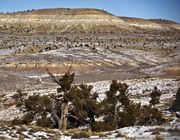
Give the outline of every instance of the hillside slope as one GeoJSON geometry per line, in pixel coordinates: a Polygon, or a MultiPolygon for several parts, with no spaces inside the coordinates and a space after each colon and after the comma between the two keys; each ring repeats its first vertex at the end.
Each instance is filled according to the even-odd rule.
{"type": "Polygon", "coordinates": [[[90,32],[88,31],[94,32],[92,31],[99,32],[104,32],[119,31],[123,29],[128,29],[128,25],[122,20],[113,15],[110,14],[104,11],[95,9],[45,9],[41,10],[31,11],[6,14],[1,14],[0,17],[0,23],[3,24],[11,24],[11,26],[24,26],[29,27],[33,26],[35,31],[39,31],[48,30],[51,32],[78,32],[76,31],[83,32],[90,32]]]}
{"type": "Polygon", "coordinates": [[[179,61],[180,55],[180,30],[178,30],[179,24],[171,21],[149,20],[135,18],[119,17],[102,10],[94,9],[66,9],[58,8],[56,9],[45,9],[4,14],[0,14],[0,80],[2,81],[0,84],[1,90],[14,89],[30,85],[41,86],[46,84],[48,78],[46,70],[47,68],[53,73],[61,74],[70,69],[74,72],[78,74],[76,81],[79,82],[90,82],[102,80],[123,79],[129,79],[145,77],[180,77],[180,71],[179,61]]]}
{"type": "Polygon", "coordinates": [[[16,30],[19,30],[19,26],[29,29],[27,30],[32,33],[43,32],[46,30],[46,32],[60,33],[65,32],[113,32],[132,31],[137,30],[137,28],[141,29],[166,30],[178,30],[180,29],[180,25],[174,22],[170,21],[168,22],[164,20],[165,21],[153,20],[149,20],[134,18],[121,17],[117,17],[105,11],[96,9],[70,9],[59,8],[55,9],[44,9],[38,10],[28,11],[13,13],[4,14],[0,14],[0,24],[1,26],[6,24],[8,27],[8,25],[12,28],[16,28],[16,30]]]}
{"type": "Polygon", "coordinates": [[[122,20],[123,20],[128,24],[130,25],[128,26],[140,27],[138,28],[149,29],[164,30],[180,30],[180,24],[177,23],[173,21],[168,20],[154,19],[145,19],[139,18],[123,17],[118,17],[122,20]]]}

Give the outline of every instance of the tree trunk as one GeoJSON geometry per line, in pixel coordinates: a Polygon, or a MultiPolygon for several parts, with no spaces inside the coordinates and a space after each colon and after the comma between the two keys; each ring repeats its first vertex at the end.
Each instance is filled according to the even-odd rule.
{"type": "Polygon", "coordinates": [[[114,113],[113,124],[114,128],[116,128],[117,122],[117,103],[114,108],[114,113]]]}
{"type": "Polygon", "coordinates": [[[57,122],[58,126],[59,130],[60,129],[60,125],[61,121],[59,117],[57,115],[54,109],[51,111],[51,113],[57,122]]]}
{"type": "Polygon", "coordinates": [[[61,117],[59,125],[59,129],[63,131],[63,133],[66,129],[67,125],[67,121],[68,107],[68,102],[64,102],[62,105],[61,112],[61,117]]]}

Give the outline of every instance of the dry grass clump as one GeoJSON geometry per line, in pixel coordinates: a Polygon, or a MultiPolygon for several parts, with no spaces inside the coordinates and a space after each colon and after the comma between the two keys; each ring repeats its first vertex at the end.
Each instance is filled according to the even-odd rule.
{"type": "Polygon", "coordinates": [[[108,135],[103,132],[92,132],[90,129],[86,130],[83,131],[76,128],[74,129],[70,129],[64,133],[64,135],[69,136],[71,136],[73,140],[74,139],[85,138],[89,138],[91,136],[98,136],[99,138],[103,138],[107,136],[108,135]]]}
{"type": "Polygon", "coordinates": [[[164,140],[164,137],[160,135],[156,135],[154,139],[152,140],[164,140]]]}
{"type": "Polygon", "coordinates": [[[92,131],[101,132],[113,130],[113,127],[110,125],[106,123],[102,122],[97,122],[93,123],[91,127],[92,131]]]}
{"type": "Polygon", "coordinates": [[[60,139],[61,135],[59,134],[55,134],[51,139],[51,140],[55,140],[60,139]]]}
{"type": "Polygon", "coordinates": [[[116,136],[116,138],[121,137],[125,137],[125,135],[120,132],[118,132],[116,136]]]}
{"type": "Polygon", "coordinates": [[[7,95],[4,93],[0,92],[0,99],[5,97],[7,95]]]}
{"type": "Polygon", "coordinates": [[[85,131],[83,131],[73,134],[71,138],[74,139],[88,138],[92,135],[90,133],[85,131]]]}
{"type": "Polygon", "coordinates": [[[24,136],[20,135],[19,138],[19,140],[24,140],[24,136]]]}
{"type": "Polygon", "coordinates": [[[161,131],[162,132],[166,130],[163,128],[156,128],[152,130],[150,131],[152,131],[152,135],[159,135],[161,131]]]}
{"type": "Polygon", "coordinates": [[[103,132],[92,132],[92,136],[98,136],[100,138],[104,138],[108,135],[103,132]]]}
{"type": "Polygon", "coordinates": [[[0,136],[0,140],[13,140],[10,138],[8,138],[4,136],[0,136]]]}
{"type": "Polygon", "coordinates": [[[132,137],[126,137],[126,140],[136,140],[136,138],[132,137]]]}

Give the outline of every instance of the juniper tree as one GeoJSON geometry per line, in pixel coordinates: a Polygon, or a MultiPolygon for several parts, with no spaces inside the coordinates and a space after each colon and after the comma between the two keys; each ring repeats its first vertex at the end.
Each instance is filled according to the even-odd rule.
{"type": "Polygon", "coordinates": [[[159,91],[157,87],[153,87],[155,88],[153,90],[150,94],[151,99],[149,103],[151,103],[149,104],[156,106],[154,105],[159,104],[160,97],[162,93],[161,93],[160,89],[159,91]]]}
{"type": "Polygon", "coordinates": [[[16,95],[15,93],[12,97],[16,100],[16,106],[19,107],[23,106],[23,101],[24,103],[25,98],[27,95],[27,93],[23,93],[20,89],[18,89],[16,95]]]}
{"type": "Polygon", "coordinates": [[[34,119],[38,118],[37,121],[38,122],[45,122],[38,125],[48,127],[53,127],[53,121],[50,117],[46,117],[49,115],[47,114],[51,114],[53,106],[51,98],[48,97],[50,96],[45,95],[41,96],[37,94],[33,94],[35,95],[28,96],[28,98],[24,99],[23,102],[23,107],[24,113],[25,113],[23,117],[19,119],[14,119],[12,123],[15,124],[28,124],[35,120],[34,119]],[[44,123],[48,121],[50,123],[46,124],[48,123],[44,123]]]}
{"type": "Polygon", "coordinates": [[[127,84],[118,82],[115,80],[113,80],[111,85],[109,91],[106,92],[106,97],[102,104],[103,104],[103,112],[105,116],[104,117],[105,122],[111,125],[115,128],[117,127],[118,117],[118,112],[122,106],[123,107],[126,106],[130,104],[130,100],[129,100],[127,92],[128,86],[127,84]]]}
{"type": "MultiPolygon", "coordinates": [[[[57,93],[63,93],[58,96],[61,97],[61,103],[62,101],[61,110],[61,117],[57,116],[54,109],[52,113],[54,114],[54,116],[58,123],[58,128],[64,131],[66,130],[67,124],[67,120],[68,108],[68,104],[69,100],[67,95],[71,88],[72,84],[74,80],[74,73],[71,74],[70,72],[65,73],[62,77],[58,78],[60,77],[55,77],[53,74],[48,71],[48,73],[51,77],[53,81],[59,85],[59,88],[57,88],[57,93]]],[[[54,99],[57,100],[59,100],[57,95],[54,99]]]]}
{"type": "Polygon", "coordinates": [[[72,84],[74,80],[74,73],[70,74],[72,73],[67,72],[61,77],[56,77],[52,74],[50,72],[49,74],[55,83],[56,82],[59,86],[57,89],[57,94],[42,95],[36,94],[26,97],[26,99],[21,100],[21,96],[19,95],[24,95],[22,92],[18,91],[18,94],[14,97],[18,98],[18,100],[22,101],[22,105],[21,105],[24,111],[24,115],[22,118],[18,119],[14,119],[13,124],[28,124],[34,121],[36,121],[38,126],[39,125],[45,127],[57,127],[62,130],[64,131],[65,130],[67,125],[72,128],[79,126],[83,126],[85,124],[90,124],[90,125],[95,122],[95,116],[97,116],[100,114],[98,112],[100,107],[98,102],[97,101],[97,97],[98,97],[97,93],[92,93],[91,94],[93,86],[83,85],[85,84],[77,85],[72,85],[72,84]]]}
{"type": "Polygon", "coordinates": [[[68,92],[67,96],[70,102],[71,102],[69,112],[71,115],[70,117],[74,116],[74,118],[78,118],[76,120],[78,124],[77,123],[77,127],[79,125],[90,124],[90,125],[95,122],[95,116],[98,116],[98,112],[100,107],[98,102],[97,101],[97,97],[98,97],[97,93],[92,93],[93,86],[89,86],[84,84],[80,84],[82,85],[75,86],[68,92]]]}
{"type": "Polygon", "coordinates": [[[141,115],[142,111],[141,113],[141,105],[139,104],[132,103],[130,104],[125,106],[123,110],[123,111],[118,112],[119,117],[118,122],[118,128],[137,125],[139,124],[139,119],[141,115]]]}
{"type": "Polygon", "coordinates": [[[63,94],[60,94],[62,103],[61,108],[61,118],[58,118],[58,116],[56,116],[57,120],[58,120],[60,121],[59,126],[60,124],[60,129],[65,130],[66,128],[67,122],[69,126],[70,127],[75,127],[86,124],[91,124],[96,121],[94,117],[98,115],[98,110],[100,106],[98,102],[97,101],[97,97],[98,97],[97,93],[92,93],[91,94],[93,86],[88,86],[83,84],[79,85],[72,85],[72,84],[74,80],[74,73],[72,73],[72,74],[68,72],[60,78],[54,77],[55,76],[50,73],[49,74],[53,80],[55,82],[61,87],[57,88],[57,92],[63,94]],[[68,117],[68,121],[67,119],[68,117]]]}
{"type": "Polygon", "coordinates": [[[152,105],[146,105],[141,107],[141,111],[140,115],[138,119],[139,119],[137,124],[140,125],[160,125],[164,123],[165,121],[162,116],[161,110],[160,112],[157,108],[150,106],[152,105]]]}
{"type": "MultiPolygon", "coordinates": [[[[23,101],[22,105],[24,108],[25,114],[20,121],[16,119],[12,122],[27,124],[36,121],[38,125],[45,127],[57,127],[62,130],[65,130],[67,125],[70,128],[81,126],[88,124],[91,126],[92,130],[101,131],[105,131],[127,126],[138,125],[161,124],[163,123],[162,115],[160,111],[151,105],[147,106],[141,106],[140,104],[136,104],[129,100],[128,93],[128,85],[124,83],[117,82],[116,80],[113,80],[110,86],[110,89],[105,93],[106,95],[105,99],[101,102],[97,102],[98,94],[96,93],[92,93],[92,86],[87,85],[83,84],[79,85],[73,85],[74,77],[74,73],[67,72],[61,77],[56,77],[49,72],[49,74],[55,83],[56,83],[60,86],[57,89],[57,94],[41,95],[36,94],[29,96],[25,99],[20,97],[25,94],[19,91],[17,95],[19,101],[23,101]],[[103,117],[103,121],[99,122],[95,122],[95,117],[103,117]]],[[[159,100],[160,94],[161,92],[156,88],[154,88],[150,95],[152,99],[151,104],[155,105],[159,100]]],[[[175,102],[179,102],[179,88],[175,102]]],[[[174,103],[175,107],[180,104],[174,103]]]]}
{"type": "MultiPolygon", "coordinates": [[[[161,124],[165,121],[163,119],[162,117],[162,113],[157,109],[152,107],[151,105],[147,106],[141,106],[141,104],[136,104],[129,100],[128,93],[128,85],[124,83],[116,82],[118,81],[113,80],[111,85],[109,91],[106,92],[106,97],[104,101],[102,102],[104,119],[105,123],[109,124],[114,127],[112,128],[114,129],[128,126],[141,125],[161,124]]],[[[161,93],[156,87],[153,90],[150,95],[152,100],[149,102],[154,105],[160,102],[159,101],[159,100],[161,93]]]]}
{"type": "Polygon", "coordinates": [[[178,88],[175,98],[175,100],[173,101],[171,109],[175,111],[180,111],[180,88],[178,88]]]}

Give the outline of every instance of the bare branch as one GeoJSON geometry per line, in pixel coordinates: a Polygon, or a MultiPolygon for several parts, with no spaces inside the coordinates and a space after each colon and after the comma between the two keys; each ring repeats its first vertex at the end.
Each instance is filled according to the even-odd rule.
{"type": "Polygon", "coordinates": [[[51,77],[52,81],[56,83],[60,86],[60,83],[58,79],[47,69],[46,70],[47,72],[50,77],[51,77]]]}

